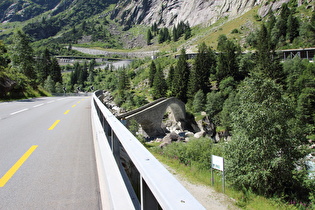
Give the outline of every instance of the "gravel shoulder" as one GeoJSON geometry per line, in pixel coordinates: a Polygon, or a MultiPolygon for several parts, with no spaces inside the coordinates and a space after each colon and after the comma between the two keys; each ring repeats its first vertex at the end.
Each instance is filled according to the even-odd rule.
{"type": "Polygon", "coordinates": [[[173,169],[168,166],[164,165],[170,173],[172,173],[175,178],[197,199],[207,210],[214,210],[212,209],[219,210],[231,210],[240,209],[234,205],[235,201],[231,198],[224,194],[216,192],[215,190],[208,186],[197,184],[192,183],[190,182],[184,177],[176,173],[174,169],[173,169]]]}

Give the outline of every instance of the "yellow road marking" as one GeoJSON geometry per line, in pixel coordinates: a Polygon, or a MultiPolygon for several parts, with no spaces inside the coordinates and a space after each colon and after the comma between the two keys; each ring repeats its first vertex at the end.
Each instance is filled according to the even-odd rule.
{"type": "Polygon", "coordinates": [[[66,110],[68,111],[64,112],[65,115],[69,113],[70,111],[71,110],[66,110]]]}
{"type": "Polygon", "coordinates": [[[61,120],[56,120],[54,123],[48,130],[53,130],[55,127],[60,121],[61,120]]]}
{"type": "Polygon", "coordinates": [[[14,164],[0,180],[0,187],[4,187],[5,185],[12,177],[23,164],[29,157],[34,151],[38,146],[39,145],[33,145],[35,146],[31,146],[29,150],[14,164]]]}
{"type": "Polygon", "coordinates": [[[72,106],[73,107],[77,106],[76,105],[76,104],[72,106]]]}
{"type": "Polygon", "coordinates": [[[82,102],[80,101],[77,102],[78,104],[82,102]]]}

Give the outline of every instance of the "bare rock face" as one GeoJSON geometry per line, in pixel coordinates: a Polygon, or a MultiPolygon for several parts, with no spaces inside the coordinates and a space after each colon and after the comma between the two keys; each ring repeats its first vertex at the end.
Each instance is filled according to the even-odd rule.
{"type": "MultiPolygon", "coordinates": [[[[181,21],[188,22],[191,27],[199,24],[208,25],[215,23],[220,18],[227,16],[231,18],[241,15],[258,5],[263,5],[268,0],[168,0],[170,1],[162,0],[128,0],[120,0],[112,14],[112,18],[114,18],[121,22],[121,24],[140,24],[151,25],[155,23],[169,27],[179,23],[181,21]]],[[[286,2],[289,0],[279,0],[286,2]]]]}
{"type": "Polygon", "coordinates": [[[267,3],[260,7],[259,11],[258,12],[259,15],[263,17],[267,15],[271,8],[272,11],[276,11],[281,8],[282,4],[287,3],[291,0],[279,0],[277,1],[268,3],[267,5],[267,3]]]}

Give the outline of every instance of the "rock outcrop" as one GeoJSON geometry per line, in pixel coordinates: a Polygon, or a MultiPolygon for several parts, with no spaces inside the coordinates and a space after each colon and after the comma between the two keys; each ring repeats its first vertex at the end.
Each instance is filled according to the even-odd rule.
{"type": "Polygon", "coordinates": [[[151,25],[155,22],[166,27],[170,27],[182,21],[187,22],[192,26],[200,24],[205,25],[209,25],[214,23],[219,19],[223,17],[235,18],[236,17],[243,14],[256,6],[265,6],[260,11],[261,15],[265,15],[266,11],[268,12],[270,8],[277,10],[284,3],[286,3],[290,0],[282,0],[271,2],[267,0],[169,0],[171,1],[161,0],[120,0],[112,14],[112,18],[118,20],[123,25],[142,24],[151,25]]]}

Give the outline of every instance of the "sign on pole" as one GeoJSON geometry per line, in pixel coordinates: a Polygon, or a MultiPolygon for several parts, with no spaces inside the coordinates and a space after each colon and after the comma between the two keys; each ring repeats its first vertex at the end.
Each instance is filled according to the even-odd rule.
{"type": "Polygon", "coordinates": [[[225,192],[225,185],[224,168],[224,158],[222,157],[217,156],[213,155],[212,156],[211,172],[212,174],[212,185],[214,185],[214,180],[213,169],[216,169],[222,171],[222,178],[223,192],[225,192]]]}
{"type": "Polygon", "coordinates": [[[222,157],[217,156],[213,155],[212,156],[212,168],[222,171],[224,171],[224,158],[222,157]]]}

